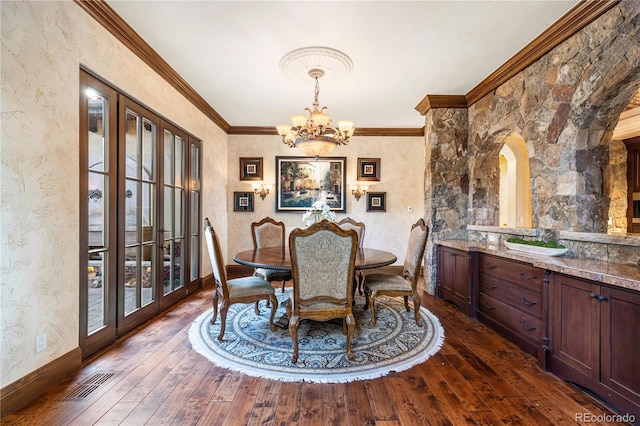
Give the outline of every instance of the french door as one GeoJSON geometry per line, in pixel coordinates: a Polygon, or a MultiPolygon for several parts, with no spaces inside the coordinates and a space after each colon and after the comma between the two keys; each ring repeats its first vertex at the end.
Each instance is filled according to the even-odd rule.
{"type": "Polygon", "coordinates": [[[199,238],[200,144],[197,140],[138,103],[111,88],[86,72],[81,71],[80,152],[81,161],[80,194],[87,202],[81,203],[80,326],[80,345],[85,358],[199,288],[199,238]]]}

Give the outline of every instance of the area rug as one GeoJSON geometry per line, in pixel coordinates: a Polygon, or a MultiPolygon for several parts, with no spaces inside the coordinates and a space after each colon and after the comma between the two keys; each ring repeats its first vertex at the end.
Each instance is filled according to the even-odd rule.
{"type": "MultiPolygon", "coordinates": [[[[342,334],[342,320],[322,322],[303,320],[298,328],[299,346],[298,363],[292,364],[293,343],[287,328],[278,327],[274,333],[269,328],[269,310],[262,301],[259,315],[255,315],[254,304],[235,304],[230,307],[227,316],[227,325],[223,341],[216,340],[220,330],[220,318],[211,326],[212,308],[200,315],[191,326],[189,336],[194,349],[218,366],[256,377],[293,382],[300,381],[316,383],[338,383],[377,378],[394,371],[402,371],[425,361],[439,350],[444,342],[444,331],[439,321],[431,312],[421,306],[420,312],[423,322],[423,328],[416,325],[413,312],[406,312],[402,298],[378,297],[376,301],[377,323],[375,327],[369,327],[370,311],[363,310],[363,301],[360,297],[353,310],[356,321],[356,329],[351,343],[356,360],[348,361],[345,350],[346,336],[342,334]]],[[[276,319],[281,319],[285,314],[283,303],[289,297],[286,293],[278,295],[279,303],[276,319]]]]}

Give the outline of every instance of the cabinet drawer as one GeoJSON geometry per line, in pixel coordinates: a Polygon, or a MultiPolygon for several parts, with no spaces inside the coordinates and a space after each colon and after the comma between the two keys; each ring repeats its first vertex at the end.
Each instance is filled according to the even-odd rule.
{"type": "Polygon", "coordinates": [[[478,311],[482,313],[486,316],[501,324],[516,334],[521,336],[526,339],[538,343],[542,343],[543,333],[543,325],[542,321],[532,316],[518,310],[508,305],[486,295],[481,293],[479,297],[479,302],[478,311]]]}
{"type": "Polygon", "coordinates": [[[540,319],[542,316],[543,305],[541,292],[534,286],[519,286],[492,276],[480,273],[478,285],[481,293],[506,303],[524,312],[535,316],[540,319]],[[531,290],[532,287],[536,290],[531,290]]]}
{"type": "Polygon", "coordinates": [[[495,276],[509,280],[522,285],[529,286],[533,289],[541,292],[543,279],[543,271],[528,264],[484,254],[479,256],[479,272],[495,276]]]}

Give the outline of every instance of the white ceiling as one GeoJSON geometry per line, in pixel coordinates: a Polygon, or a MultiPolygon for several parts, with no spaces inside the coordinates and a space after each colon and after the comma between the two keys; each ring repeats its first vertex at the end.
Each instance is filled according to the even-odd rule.
{"type": "Polygon", "coordinates": [[[351,74],[342,81],[324,84],[320,79],[320,103],[335,120],[350,119],[361,128],[422,128],[425,121],[414,108],[427,95],[465,95],[576,4],[577,0],[491,1],[245,1],[135,1],[107,0],[108,4],[232,126],[270,126],[289,122],[290,115],[301,113],[313,102],[313,79],[307,85],[288,80],[279,69],[280,58],[292,50],[309,46],[324,46],[341,50],[352,59],[354,66],[351,74]]]}

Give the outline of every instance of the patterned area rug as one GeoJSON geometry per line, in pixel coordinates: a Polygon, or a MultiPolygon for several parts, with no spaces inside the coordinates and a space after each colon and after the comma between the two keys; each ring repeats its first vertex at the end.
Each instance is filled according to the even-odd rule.
{"type": "MultiPolygon", "coordinates": [[[[262,302],[259,316],[254,313],[254,304],[236,304],[231,306],[227,315],[227,325],[223,342],[218,341],[217,336],[220,330],[220,318],[211,326],[212,309],[199,316],[192,325],[189,336],[194,349],[217,365],[252,376],[283,381],[302,381],[316,383],[338,383],[377,378],[385,375],[392,371],[401,371],[423,362],[438,351],[444,342],[444,331],[438,319],[423,307],[420,311],[424,326],[416,326],[412,311],[406,313],[402,299],[382,297],[376,299],[377,323],[375,327],[369,327],[370,311],[364,311],[362,299],[353,307],[357,325],[352,342],[355,361],[348,361],[345,350],[346,336],[342,334],[342,320],[322,322],[303,320],[298,328],[299,344],[299,355],[297,364],[292,364],[293,343],[287,328],[279,328],[273,333],[269,327],[270,308],[266,308],[262,302]]],[[[288,297],[287,293],[278,295],[280,304],[276,316],[281,319],[285,312],[284,302],[288,297]]]]}

